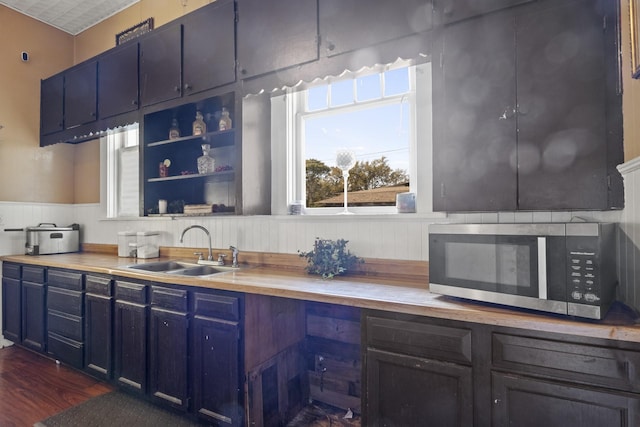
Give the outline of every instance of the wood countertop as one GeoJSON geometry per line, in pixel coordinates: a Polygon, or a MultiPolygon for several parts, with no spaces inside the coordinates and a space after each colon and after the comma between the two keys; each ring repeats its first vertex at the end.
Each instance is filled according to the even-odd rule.
{"type": "MultiPolygon", "coordinates": [[[[366,276],[348,276],[326,280],[306,274],[303,270],[287,268],[278,269],[271,266],[252,266],[210,276],[191,277],[132,270],[125,266],[170,259],[165,257],[145,260],[134,260],[101,253],[72,253],[66,254],[35,256],[13,255],[0,257],[4,261],[70,269],[112,275],[127,278],[279,297],[343,305],[446,319],[533,330],[640,343],[640,324],[630,311],[620,304],[615,304],[603,321],[576,320],[569,317],[534,313],[524,310],[503,308],[487,304],[467,302],[430,293],[426,282],[419,280],[382,278],[366,276]]],[[[185,261],[193,263],[192,259],[185,261]]]]}

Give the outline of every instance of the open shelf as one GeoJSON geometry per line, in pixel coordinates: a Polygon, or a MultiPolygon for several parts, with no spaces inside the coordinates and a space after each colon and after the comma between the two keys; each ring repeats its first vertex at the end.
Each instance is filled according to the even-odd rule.
{"type": "Polygon", "coordinates": [[[233,136],[235,129],[231,129],[227,130],[208,132],[203,135],[193,135],[170,139],[152,142],[147,144],[147,147],[152,147],[189,141],[200,140],[200,143],[208,143],[213,146],[218,147],[233,145],[234,143],[233,138],[226,138],[222,139],[222,137],[226,135],[233,136]],[[217,136],[221,138],[215,141],[215,144],[213,143],[217,136]]]}
{"type": "Polygon", "coordinates": [[[235,171],[231,170],[232,171],[223,171],[210,173],[198,174],[193,174],[177,175],[166,177],[150,178],[146,181],[151,182],[159,182],[192,179],[205,178],[210,177],[215,178],[214,181],[222,182],[223,181],[232,181],[235,177],[235,171]]]}
{"type": "Polygon", "coordinates": [[[158,214],[152,213],[148,213],[147,216],[152,217],[169,217],[167,218],[176,217],[200,217],[223,216],[230,216],[235,215],[235,212],[213,212],[211,213],[202,213],[192,214],[176,213],[158,214]]]}
{"type": "MultiPolygon", "coordinates": [[[[143,139],[143,180],[144,186],[143,211],[146,216],[158,216],[158,200],[164,199],[169,202],[195,205],[204,204],[229,206],[229,212],[213,212],[206,215],[236,214],[238,188],[240,184],[236,170],[241,170],[238,162],[241,130],[236,131],[240,125],[240,120],[234,120],[232,129],[218,130],[218,117],[223,108],[228,109],[233,119],[240,115],[234,92],[229,92],[150,113],[144,116],[143,139]],[[203,154],[202,144],[210,145],[209,155],[214,159],[219,171],[202,174],[198,173],[197,159],[203,154]],[[208,131],[200,135],[193,135],[192,125],[198,111],[202,113],[208,131]],[[169,130],[175,120],[181,137],[169,139],[169,130]],[[160,177],[160,165],[165,164],[166,159],[170,161],[168,176],[160,177]]],[[[185,215],[170,213],[165,216],[185,215]]]]}

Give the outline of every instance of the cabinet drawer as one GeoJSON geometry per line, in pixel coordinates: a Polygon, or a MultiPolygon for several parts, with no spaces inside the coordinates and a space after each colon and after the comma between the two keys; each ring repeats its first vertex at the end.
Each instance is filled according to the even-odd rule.
{"type": "Polygon", "coordinates": [[[44,284],[46,275],[46,268],[42,267],[30,266],[22,266],[22,278],[23,280],[35,283],[44,284]]]}
{"type": "Polygon", "coordinates": [[[59,288],[49,287],[47,297],[47,308],[78,316],[82,316],[83,312],[83,296],[82,292],[75,291],[59,288]]]}
{"type": "Polygon", "coordinates": [[[87,293],[91,293],[99,295],[112,296],[112,279],[105,277],[91,275],[87,275],[85,281],[85,288],[87,293]]]}
{"type": "Polygon", "coordinates": [[[70,272],[50,269],[48,273],[48,285],[56,287],[69,289],[78,291],[83,290],[83,274],[81,273],[70,272]]]}
{"type": "Polygon", "coordinates": [[[196,292],[194,295],[194,314],[230,320],[238,320],[240,316],[239,309],[239,300],[237,297],[233,297],[221,295],[202,293],[196,292]]]}
{"type": "Polygon", "coordinates": [[[21,266],[17,264],[8,263],[4,262],[3,265],[2,272],[2,276],[10,278],[19,279],[21,278],[20,273],[21,275],[21,266]]]}
{"type": "Polygon", "coordinates": [[[151,305],[158,307],[184,312],[188,311],[187,290],[175,289],[155,286],[151,286],[151,305]]]}
{"type": "Polygon", "coordinates": [[[557,341],[495,333],[492,339],[492,363],[494,368],[506,369],[512,372],[534,374],[580,382],[636,392],[640,391],[640,352],[557,341]]]}
{"type": "Polygon", "coordinates": [[[128,301],[141,304],[146,304],[148,300],[147,301],[147,296],[146,285],[128,282],[116,281],[116,299],[121,300],[128,301]]]}
{"type": "Polygon", "coordinates": [[[47,314],[48,330],[49,331],[74,340],[81,341],[83,340],[83,321],[82,317],[72,315],[52,310],[48,310],[47,314]]]}
{"type": "Polygon", "coordinates": [[[71,339],[66,338],[53,332],[49,332],[48,337],[48,353],[59,360],[79,369],[82,369],[83,365],[83,353],[84,347],[82,343],[71,339]]]}
{"type": "Polygon", "coordinates": [[[468,364],[472,362],[471,341],[471,331],[466,329],[427,324],[393,319],[374,317],[366,317],[367,346],[405,354],[468,364]]]}

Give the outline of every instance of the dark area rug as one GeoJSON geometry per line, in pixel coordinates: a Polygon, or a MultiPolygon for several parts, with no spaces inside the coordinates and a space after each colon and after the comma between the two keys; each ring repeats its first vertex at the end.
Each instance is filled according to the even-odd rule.
{"type": "Polygon", "coordinates": [[[182,416],[159,407],[143,400],[118,391],[114,391],[91,399],[48,418],[35,424],[34,427],[110,427],[115,426],[138,427],[155,427],[164,426],[181,427],[202,426],[182,416]]]}

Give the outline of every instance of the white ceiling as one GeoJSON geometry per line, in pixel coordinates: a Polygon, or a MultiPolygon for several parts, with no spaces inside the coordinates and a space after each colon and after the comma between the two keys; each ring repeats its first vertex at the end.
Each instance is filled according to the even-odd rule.
{"type": "Polygon", "coordinates": [[[128,7],[138,2],[140,0],[0,0],[0,5],[3,5],[69,33],[75,35],[128,7]]]}

